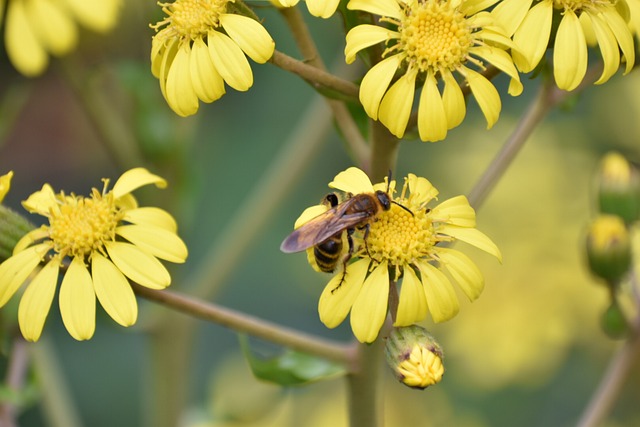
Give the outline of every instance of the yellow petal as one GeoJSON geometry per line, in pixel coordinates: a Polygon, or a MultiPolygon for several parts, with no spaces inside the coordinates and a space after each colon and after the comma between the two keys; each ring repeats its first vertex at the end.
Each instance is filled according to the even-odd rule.
{"type": "Polygon", "coordinates": [[[376,267],[366,279],[352,307],[350,317],[350,321],[353,332],[355,336],[360,342],[367,343],[373,342],[377,337],[381,327],[384,323],[387,313],[389,289],[389,279],[387,263],[383,262],[376,267]]]}
{"type": "Polygon", "coordinates": [[[620,63],[620,53],[617,40],[616,40],[615,36],[604,20],[597,15],[593,14],[582,14],[589,17],[591,22],[592,26],[603,60],[603,71],[600,77],[594,84],[602,84],[609,80],[618,70],[620,63]]]}
{"type": "Polygon", "coordinates": [[[403,137],[410,116],[414,98],[415,88],[415,83],[417,75],[417,68],[409,71],[395,82],[386,93],[381,101],[378,114],[380,122],[384,124],[392,134],[399,138],[403,137]]]}
{"type": "Polygon", "coordinates": [[[466,197],[462,195],[448,199],[441,203],[432,210],[431,216],[439,221],[458,226],[465,227],[476,227],[476,219],[475,210],[470,206],[466,197]]]}
{"type": "MultiPolygon", "coordinates": [[[[1,176],[0,177],[0,204],[4,199],[4,198],[9,191],[10,189],[11,182],[13,175],[13,171],[11,171],[6,174],[1,176]]],[[[0,11],[0,16],[1,14],[1,9],[0,11]]]]}
{"type": "Polygon", "coordinates": [[[329,187],[337,189],[351,194],[370,193],[374,191],[373,186],[368,176],[361,170],[355,167],[351,167],[336,175],[334,179],[329,183],[329,187]]]}
{"type": "Polygon", "coordinates": [[[510,87],[509,94],[513,96],[517,96],[521,94],[523,89],[522,85],[520,82],[519,75],[517,70],[510,55],[500,48],[485,45],[471,48],[470,53],[479,56],[492,64],[506,74],[510,76],[512,81],[510,87]]]}
{"type": "MultiPolygon", "coordinates": [[[[158,77],[162,95],[167,100],[166,84],[168,75],[171,68],[171,66],[180,47],[179,39],[172,39],[167,42],[166,47],[164,47],[161,54],[159,54],[162,58],[159,65],[158,77]]],[[[152,71],[155,66],[152,62],[152,71]]]]}
{"type": "Polygon", "coordinates": [[[210,55],[208,46],[205,44],[203,39],[199,37],[193,43],[190,59],[189,69],[191,82],[194,90],[198,98],[205,102],[212,102],[220,98],[225,92],[224,81],[215,68],[210,55]]]}
{"type": "Polygon", "coordinates": [[[49,228],[44,225],[39,228],[31,231],[24,235],[16,244],[13,250],[13,255],[17,254],[23,251],[28,247],[34,244],[38,241],[49,237],[49,228]]]}
{"type": "Polygon", "coordinates": [[[25,9],[25,2],[21,1],[11,1],[7,8],[5,36],[5,45],[7,54],[12,64],[19,72],[28,77],[34,77],[42,73],[48,65],[49,60],[46,51],[37,37],[34,29],[28,20],[25,9]]]}
{"type": "Polygon", "coordinates": [[[394,55],[381,61],[370,69],[364,77],[360,85],[359,96],[360,101],[368,116],[375,120],[378,120],[378,112],[380,105],[382,99],[401,62],[401,57],[398,55],[394,55]]]}
{"type": "Polygon", "coordinates": [[[553,3],[548,1],[542,1],[537,4],[529,11],[524,20],[514,35],[513,40],[517,47],[512,53],[514,61],[518,68],[523,72],[530,72],[537,66],[547,49],[551,32],[553,11],[553,3]]]}
{"type": "Polygon", "coordinates": [[[376,15],[394,18],[397,20],[401,19],[403,15],[399,2],[392,0],[350,0],[347,5],[347,9],[352,10],[360,10],[371,13],[376,15]]]}
{"type": "Polygon", "coordinates": [[[131,244],[122,242],[108,242],[105,245],[110,258],[117,268],[127,277],[131,280],[139,284],[152,289],[163,289],[170,285],[171,281],[171,276],[164,266],[155,257],[131,244]]]}
{"type": "Polygon", "coordinates": [[[31,213],[37,213],[44,216],[48,215],[51,209],[58,206],[57,200],[54,192],[52,188],[49,184],[44,184],[41,190],[31,194],[28,199],[22,202],[22,206],[31,213]]]}
{"type": "Polygon", "coordinates": [[[112,262],[98,253],[94,251],[91,262],[92,276],[95,293],[100,303],[107,313],[119,324],[126,327],[133,325],[137,319],[138,308],[134,293],[128,281],[112,262]]]}
{"type": "Polygon", "coordinates": [[[587,66],[587,47],[585,37],[579,20],[575,13],[571,10],[566,10],[557,30],[553,56],[554,62],[554,76],[557,86],[561,89],[570,91],[576,88],[582,81],[586,72],[587,66]]]}
{"type": "Polygon", "coordinates": [[[463,253],[456,250],[445,248],[437,248],[438,258],[442,265],[449,273],[461,288],[470,301],[473,301],[479,297],[484,288],[484,279],[478,267],[463,253]]]}
{"type": "Polygon", "coordinates": [[[356,55],[359,51],[376,44],[399,36],[398,33],[377,25],[363,24],[353,28],[346,34],[346,45],[344,51],[346,63],[349,64],[355,61],[356,55]]]}
{"type": "Polygon", "coordinates": [[[191,49],[188,43],[184,43],[179,48],[168,71],[165,92],[167,102],[174,112],[183,117],[195,114],[198,110],[199,106],[197,94],[191,81],[191,72],[190,68],[191,58],[191,49]]]}
{"type": "Polygon", "coordinates": [[[246,91],[253,85],[253,75],[247,59],[241,48],[228,36],[213,30],[208,32],[208,41],[209,51],[214,64],[219,73],[228,85],[239,91],[246,91]]]}
{"type": "Polygon", "coordinates": [[[186,246],[182,240],[174,233],[161,228],[145,225],[127,225],[116,228],[116,234],[123,237],[143,250],[158,258],[177,263],[184,263],[189,253],[186,246]]]}
{"type": "Polygon", "coordinates": [[[502,263],[502,256],[500,251],[493,241],[487,236],[485,234],[474,228],[460,227],[453,225],[444,225],[438,228],[438,232],[448,235],[472,245],[496,257],[502,263]]]}
{"type": "Polygon", "coordinates": [[[302,225],[308,222],[312,219],[328,210],[328,206],[324,205],[315,205],[305,209],[295,222],[294,229],[298,228],[302,225]]]}
{"type": "Polygon", "coordinates": [[[498,22],[503,28],[507,35],[513,35],[531,7],[533,0],[502,0],[491,12],[495,17],[498,22]]]}
{"type": "Polygon", "coordinates": [[[118,179],[114,186],[112,191],[116,199],[121,197],[143,186],[154,184],[159,188],[164,188],[168,185],[165,179],[151,173],[147,169],[139,167],[131,169],[123,173],[118,179]]]}
{"type": "Polygon", "coordinates": [[[131,223],[139,225],[146,225],[158,227],[174,233],[177,231],[177,224],[172,215],[162,209],[154,207],[143,207],[129,210],[125,212],[124,220],[131,223]]]}
{"type": "Polygon", "coordinates": [[[466,0],[464,1],[460,1],[460,9],[464,12],[466,16],[476,15],[477,13],[486,9],[500,0],[466,0]]]}
{"type": "Polygon", "coordinates": [[[66,0],[65,2],[72,10],[78,21],[88,28],[100,32],[105,32],[113,28],[118,21],[118,17],[121,4],[121,0],[92,1],[82,0],[66,0]]]}
{"type": "Polygon", "coordinates": [[[60,288],[59,301],[60,310],[62,319],[65,326],[70,335],[77,340],[88,340],[93,336],[95,329],[96,303],[96,298],[91,276],[82,259],[78,257],[74,257],[65,275],[60,288]]]}
{"type": "Polygon", "coordinates": [[[629,27],[625,21],[616,10],[615,7],[606,7],[602,13],[602,15],[611,30],[612,30],[625,58],[626,62],[625,75],[633,69],[635,61],[635,54],[634,41],[632,35],[629,30],[629,27]]]}
{"type": "Polygon", "coordinates": [[[422,177],[418,177],[414,174],[410,173],[407,178],[408,183],[411,194],[411,198],[417,203],[422,205],[426,204],[435,198],[436,198],[439,192],[427,179],[422,177]]]}
{"type": "Polygon", "coordinates": [[[428,308],[435,323],[437,323],[448,320],[455,316],[459,310],[459,303],[454,290],[449,280],[442,272],[432,265],[421,260],[415,263],[421,272],[421,279],[425,292],[428,308]]]}
{"type": "Polygon", "coordinates": [[[470,69],[465,69],[465,76],[468,82],[474,97],[475,98],[483,113],[487,122],[487,129],[490,129],[495,123],[498,120],[501,108],[501,103],[499,95],[496,89],[491,82],[482,75],[470,69]]]}
{"type": "MultiPolygon", "coordinates": [[[[432,72],[429,72],[425,81],[420,98],[418,113],[418,126],[420,138],[423,141],[435,142],[445,139],[449,128],[443,100],[438,89],[436,79],[432,72]]],[[[412,101],[413,95],[410,100],[412,101]]]]}
{"type": "Polygon", "coordinates": [[[402,280],[402,287],[400,292],[398,309],[394,326],[409,326],[424,319],[428,313],[428,308],[424,289],[421,282],[412,268],[407,267],[404,271],[404,276],[402,280]]]}
{"type": "Polygon", "coordinates": [[[236,14],[222,14],[220,17],[220,23],[230,37],[244,52],[248,56],[254,61],[258,63],[266,63],[271,57],[275,49],[275,43],[265,28],[260,23],[253,19],[236,14]]]}
{"type": "Polygon", "coordinates": [[[448,129],[453,129],[462,123],[466,114],[466,103],[461,88],[450,71],[445,70],[442,72],[444,83],[444,90],[442,100],[446,116],[446,120],[448,129]]]}
{"type": "Polygon", "coordinates": [[[45,49],[55,55],[60,56],[69,52],[76,46],[78,39],[78,30],[76,25],[72,18],[65,9],[61,7],[60,3],[49,0],[32,0],[28,2],[24,2],[26,6],[25,10],[31,25],[37,35],[37,38],[45,49]]]}
{"type": "Polygon", "coordinates": [[[335,12],[341,0],[306,0],[307,7],[311,15],[322,18],[326,19],[332,16],[335,12]]]}
{"type": "Polygon", "coordinates": [[[57,283],[59,268],[59,261],[54,259],[45,265],[29,284],[20,301],[18,312],[18,318],[21,332],[26,340],[34,342],[39,339],[55,293],[57,283]]]}
{"type": "Polygon", "coordinates": [[[40,263],[44,255],[51,247],[51,243],[45,243],[31,247],[10,257],[0,265],[0,307],[4,306],[40,263]]]}
{"type": "Polygon", "coordinates": [[[369,266],[370,260],[366,259],[361,259],[347,266],[347,271],[344,282],[338,287],[342,278],[342,272],[338,272],[329,282],[325,287],[323,292],[320,296],[318,310],[320,319],[323,324],[329,328],[335,328],[344,321],[359,293],[362,288],[369,266]]]}

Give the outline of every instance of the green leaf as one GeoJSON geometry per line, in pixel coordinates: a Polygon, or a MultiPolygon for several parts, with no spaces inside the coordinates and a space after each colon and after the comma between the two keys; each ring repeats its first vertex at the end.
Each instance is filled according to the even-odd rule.
{"type": "Polygon", "coordinates": [[[256,378],[285,386],[298,385],[320,380],[337,377],[346,373],[346,369],[340,364],[315,356],[292,350],[286,350],[280,355],[269,358],[261,358],[257,356],[251,351],[249,341],[246,335],[239,335],[241,349],[245,355],[252,371],[256,378]]]}

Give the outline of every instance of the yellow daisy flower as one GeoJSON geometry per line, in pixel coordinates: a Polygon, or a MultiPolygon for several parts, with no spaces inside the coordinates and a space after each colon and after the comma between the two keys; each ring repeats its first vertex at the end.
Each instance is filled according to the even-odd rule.
{"type": "Polygon", "coordinates": [[[20,301],[18,314],[21,333],[28,341],[38,341],[56,290],[61,265],[70,259],[60,287],[59,300],[61,316],[67,330],[77,340],[91,339],[95,329],[95,303],[96,297],[107,313],[121,326],[131,326],[137,320],[137,303],[128,279],[152,289],[163,289],[170,284],[171,276],[157,258],[178,263],[185,262],[188,249],[176,233],[177,227],[174,219],[166,211],[152,207],[139,207],[131,192],[144,185],[153,184],[161,188],[166,186],[166,181],[142,168],[126,171],[117,181],[111,190],[107,190],[109,181],[105,179],[102,193],[94,188],[90,197],[58,194],[47,184],[22,203],[26,210],[48,217],[49,223],[26,234],[16,245],[12,256],[0,265],[0,307],[4,306],[27,279],[34,274],[20,301]],[[44,261],[45,265],[37,271],[37,267],[44,261]]]}
{"type": "Polygon", "coordinates": [[[596,84],[602,84],[615,74],[622,62],[626,62],[624,75],[632,70],[635,60],[635,50],[632,34],[627,23],[616,6],[617,1],[605,0],[540,0],[534,4],[533,0],[504,0],[491,11],[508,35],[512,35],[516,48],[513,53],[514,62],[522,72],[532,71],[538,64],[544,55],[551,39],[555,39],[553,46],[553,67],[555,82],[560,89],[569,91],[575,89],[582,81],[586,73],[588,61],[588,34],[592,33],[603,57],[604,69],[596,84]],[[555,36],[551,35],[554,12],[560,19],[555,36]]]}
{"type": "Polygon", "coordinates": [[[523,92],[517,71],[507,51],[513,43],[494,22],[492,16],[484,10],[498,0],[349,0],[348,9],[365,11],[382,17],[377,25],[363,24],[355,27],[347,33],[345,53],[347,63],[352,63],[360,50],[384,41],[389,46],[382,54],[383,59],[369,70],[362,80],[360,88],[360,100],[369,117],[382,122],[398,139],[404,135],[412,109],[417,82],[424,82],[418,105],[418,127],[420,139],[424,141],[437,141],[445,138],[448,130],[458,126],[464,119],[466,112],[464,95],[460,86],[466,82],[484,114],[490,129],[497,120],[501,109],[500,96],[491,82],[479,72],[485,69],[484,60],[512,77],[508,93],[515,96],[523,92]],[[392,84],[398,69],[403,75],[392,84]]]}
{"type": "MultiPolygon", "coordinates": [[[[382,209],[366,227],[354,229],[351,235],[354,251],[344,273],[340,264],[337,274],[328,282],[319,300],[319,313],[321,321],[330,329],[340,325],[349,313],[352,329],[357,339],[362,342],[371,342],[376,339],[387,315],[389,288],[401,279],[401,287],[394,326],[407,326],[425,319],[429,310],[434,321],[441,322],[454,317],[459,309],[459,303],[450,279],[443,270],[458,284],[470,300],[475,300],[484,288],[483,277],[475,264],[463,252],[439,245],[460,240],[477,247],[501,259],[500,251],[490,239],[475,228],[475,213],[464,196],[458,196],[443,202],[433,208],[426,208],[439,192],[424,178],[409,174],[398,197],[393,197],[395,182],[373,185],[364,172],[354,166],[337,175],[329,186],[350,196],[389,190],[392,201],[388,210],[382,209]]],[[[296,223],[299,227],[327,209],[324,204],[306,210],[296,223]]]]}
{"type": "Polygon", "coordinates": [[[254,19],[234,13],[228,6],[234,0],[177,0],[172,3],[159,3],[167,17],[151,27],[159,32],[153,37],[151,53],[152,72],[159,80],[162,93],[170,107],[180,116],[187,116],[195,114],[199,107],[199,100],[209,103],[219,99],[225,92],[224,83],[239,91],[247,91],[253,85],[253,74],[246,56],[258,63],[265,63],[273,55],[275,43],[264,27],[254,19]]]}
{"type": "MultiPolygon", "coordinates": [[[[76,47],[79,37],[79,24],[91,30],[103,33],[109,31],[115,26],[122,0],[12,0],[7,2],[5,37],[5,44],[8,57],[16,69],[25,76],[32,77],[39,75],[46,69],[49,61],[49,55],[60,56],[65,55],[76,47]]],[[[0,0],[0,14],[4,5],[7,0],[0,0]]]]}
{"type": "MultiPolygon", "coordinates": [[[[341,0],[306,0],[307,9],[311,15],[322,18],[330,18],[335,12],[341,0]]],[[[276,6],[286,8],[295,6],[300,0],[270,0],[276,6]]]]}

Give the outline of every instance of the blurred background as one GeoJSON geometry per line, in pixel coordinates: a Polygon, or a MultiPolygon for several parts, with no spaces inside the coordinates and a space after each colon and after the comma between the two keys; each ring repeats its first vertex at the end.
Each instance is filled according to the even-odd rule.
{"type": "MultiPolygon", "coordinates": [[[[43,76],[29,80],[16,72],[0,47],[0,172],[16,172],[5,204],[22,212],[20,202],[47,182],[57,190],[87,195],[92,187],[102,188],[101,177],[115,179],[129,167],[144,166],[169,180],[168,190],[145,189],[139,193],[141,204],[160,206],[174,214],[191,253],[186,264],[171,267],[174,291],[190,293],[186,286],[210,259],[211,250],[222,256],[235,234],[234,221],[241,217],[249,229],[258,219],[264,222],[231,271],[211,271],[220,284],[209,295],[216,303],[313,334],[346,342],[352,338],[348,323],[329,331],[318,321],[317,300],[330,276],[312,271],[304,254],[286,255],[277,249],[303,208],[320,201],[334,175],[353,164],[330,121],[301,176],[291,176],[275,211],[245,204],[276,169],[288,166],[276,163],[306,129],[297,127],[302,120],[325,114],[317,95],[304,81],[273,66],[252,64],[256,83],[246,94],[227,88],[227,95],[212,104],[202,104],[197,115],[181,119],[168,108],[150,71],[151,24],[163,18],[159,7],[148,2],[125,2],[117,29],[104,37],[85,31],[76,53],[53,61],[43,76]],[[128,154],[110,144],[104,132],[111,132],[132,151],[128,154]]],[[[601,155],[616,149],[635,162],[640,158],[640,76],[635,72],[579,94],[567,105],[553,111],[539,127],[478,213],[478,227],[497,243],[505,257],[502,266],[493,258],[470,247],[463,248],[479,266],[487,281],[483,295],[471,305],[461,293],[461,314],[445,324],[423,323],[444,347],[446,373],[442,383],[421,392],[398,384],[388,371],[384,376],[386,426],[542,426],[575,424],[620,342],[610,339],[600,329],[600,319],[608,303],[606,288],[587,273],[584,256],[584,230],[594,215],[593,176],[601,155]]],[[[99,309],[96,334],[89,342],[77,342],[66,333],[54,302],[39,347],[47,349],[47,372],[29,371],[30,393],[22,399],[20,426],[48,426],[47,392],[66,396],[81,425],[96,427],[151,425],[157,384],[183,378],[186,385],[182,426],[347,426],[344,380],[338,378],[300,387],[282,388],[252,379],[233,331],[199,320],[183,350],[187,362],[158,364],[163,357],[162,320],[170,309],[140,300],[141,312],[137,325],[123,330],[99,309]],[[44,386],[51,374],[61,375],[54,390],[44,386]]],[[[501,81],[502,115],[490,132],[472,100],[467,119],[442,142],[433,144],[410,141],[402,142],[395,178],[411,173],[428,178],[440,191],[440,200],[468,193],[515,126],[540,84],[523,76],[526,91],[517,99],[506,96],[506,81],[501,81]]],[[[337,16],[327,21],[307,17],[327,65],[344,70],[342,24],[337,16]]],[[[628,426],[640,424],[637,388],[640,372],[635,368],[605,425],[628,426]]],[[[263,5],[256,9],[281,52],[300,57],[279,14],[263,5]]],[[[11,340],[7,338],[16,321],[17,298],[1,312],[5,332],[1,365],[6,370],[11,340]]],[[[253,350],[269,357],[282,349],[252,339],[253,350]]]]}

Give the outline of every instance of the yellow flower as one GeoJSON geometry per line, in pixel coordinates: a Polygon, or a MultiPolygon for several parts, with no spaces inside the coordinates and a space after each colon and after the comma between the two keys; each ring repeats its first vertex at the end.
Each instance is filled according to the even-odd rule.
{"type": "MultiPolygon", "coordinates": [[[[117,21],[118,14],[121,4],[121,0],[12,0],[7,3],[5,37],[5,44],[8,57],[16,69],[25,76],[31,77],[39,75],[46,69],[49,59],[49,54],[56,56],[62,56],[74,49],[80,36],[78,27],[78,23],[87,28],[102,33],[106,32],[113,28],[117,21]]],[[[0,13],[6,0],[0,0],[0,13]]]]}
{"type": "Polygon", "coordinates": [[[588,60],[588,34],[593,33],[604,62],[604,69],[596,84],[602,84],[615,74],[622,62],[626,62],[625,74],[632,70],[635,60],[635,49],[632,35],[628,25],[616,6],[617,1],[603,0],[541,0],[532,6],[533,0],[503,0],[492,12],[508,35],[512,35],[516,48],[513,53],[514,62],[522,72],[532,71],[542,59],[551,39],[555,39],[553,47],[553,67],[555,82],[559,88],[570,91],[576,88],[582,81],[586,73],[588,60]],[[551,35],[554,12],[561,18],[555,34],[551,35]]]}
{"type": "Polygon", "coordinates": [[[151,66],[153,75],[159,79],[162,93],[170,107],[180,116],[187,116],[195,114],[199,107],[199,100],[209,103],[219,99],[225,92],[224,83],[239,91],[247,91],[253,85],[253,74],[246,56],[258,63],[265,63],[273,55],[275,43],[262,25],[254,19],[234,13],[228,9],[233,0],[177,0],[172,3],[159,3],[167,15],[165,19],[152,26],[157,32],[152,41],[151,66]]]}
{"type": "MultiPolygon", "coordinates": [[[[354,250],[352,261],[346,267],[346,274],[339,270],[325,288],[319,300],[319,313],[321,321],[329,328],[337,327],[350,312],[351,326],[356,338],[362,342],[371,342],[376,339],[387,315],[389,290],[391,285],[402,278],[402,283],[394,326],[406,326],[425,319],[429,310],[434,321],[441,322],[454,317],[460,308],[451,280],[441,270],[448,272],[470,300],[476,300],[484,286],[483,277],[475,264],[462,252],[440,245],[461,240],[500,258],[500,251],[490,239],[475,228],[475,213],[464,196],[457,196],[431,208],[426,207],[439,193],[425,178],[409,174],[398,197],[394,197],[390,209],[379,213],[363,230],[355,229],[352,235],[354,250]]],[[[373,186],[364,172],[353,167],[337,175],[328,186],[352,195],[387,190],[387,184],[383,183],[373,186]]],[[[308,208],[296,224],[307,221],[327,207],[322,205],[319,209],[308,208]]],[[[394,193],[395,182],[391,182],[389,192],[394,193]]]]}
{"type": "Polygon", "coordinates": [[[131,192],[144,185],[153,184],[159,187],[167,186],[164,180],[142,168],[126,171],[117,181],[112,190],[107,191],[109,181],[105,179],[102,193],[94,188],[90,197],[56,194],[48,183],[22,203],[26,210],[48,217],[49,224],[27,233],[16,245],[12,256],[0,265],[0,307],[4,306],[26,280],[34,274],[20,301],[18,313],[20,328],[26,340],[35,341],[39,339],[56,290],[61,264],[70,261],[60,287],[59,302],[62,319],[67,330],[77,341],[92,338],[95,328],[95,301],[96,297],[107,313],[121,326],[131,326],[137,320],[137,303],[128,279],[152,289],[163,289],[170,284],[171,276],[157,258],[178,263],[184,262],[187,256],[187,248],[176,233],[177,227],[174,219],[166,211],[152,207],[139,207],[131,192]],[[36,267],[46,260],[44,267],[36,272],[36,267]]]}
{"type": "Polygon", "coordinates": [[[399,139],[404,135],[411,114],[417,82],[425,81],[420,96],[417,117],[420,140],[437,141],[445,138],[448,130],[458,126],[466,115],[465,99],[460,85],[468,84],[486,119],[489,129],[497,122],[501,108],[500,96],[491,82],[479,72],[485,69],[484,60],[512,77],[508,93],[515,96],[523,92],[517,71],[507,50],[512,46],[512,41],[495,25],[492,16],[483,10],[498,0],[351,0],[347,7],[352,10],[360,10],[382,16],[378,25],[361,24],[350,30],[346,37],[345,55],[347,63],[352,63],[360,50],[384,41],[390,46],[382,53],[383,59],[369,70],[362,80],[360,88],[360,100],[367,114],[374,120],[379,120],[399,139]],[[391,84],[398,69],[403,74],[395,83],[391,84]],[[443,90],[438,87],[440,80],[443,90]]]}
{"type": "MultiPolygon", "coordinates": [[[[311,15],[325,19],[331,17],[335,12],[340,2],[339,0],[306,0],[307,9],[311,15]]],[[[282,7],[286,8],[295,6],[300,0],[271,0],[272,3],[278,7],[282,7]]]]}

